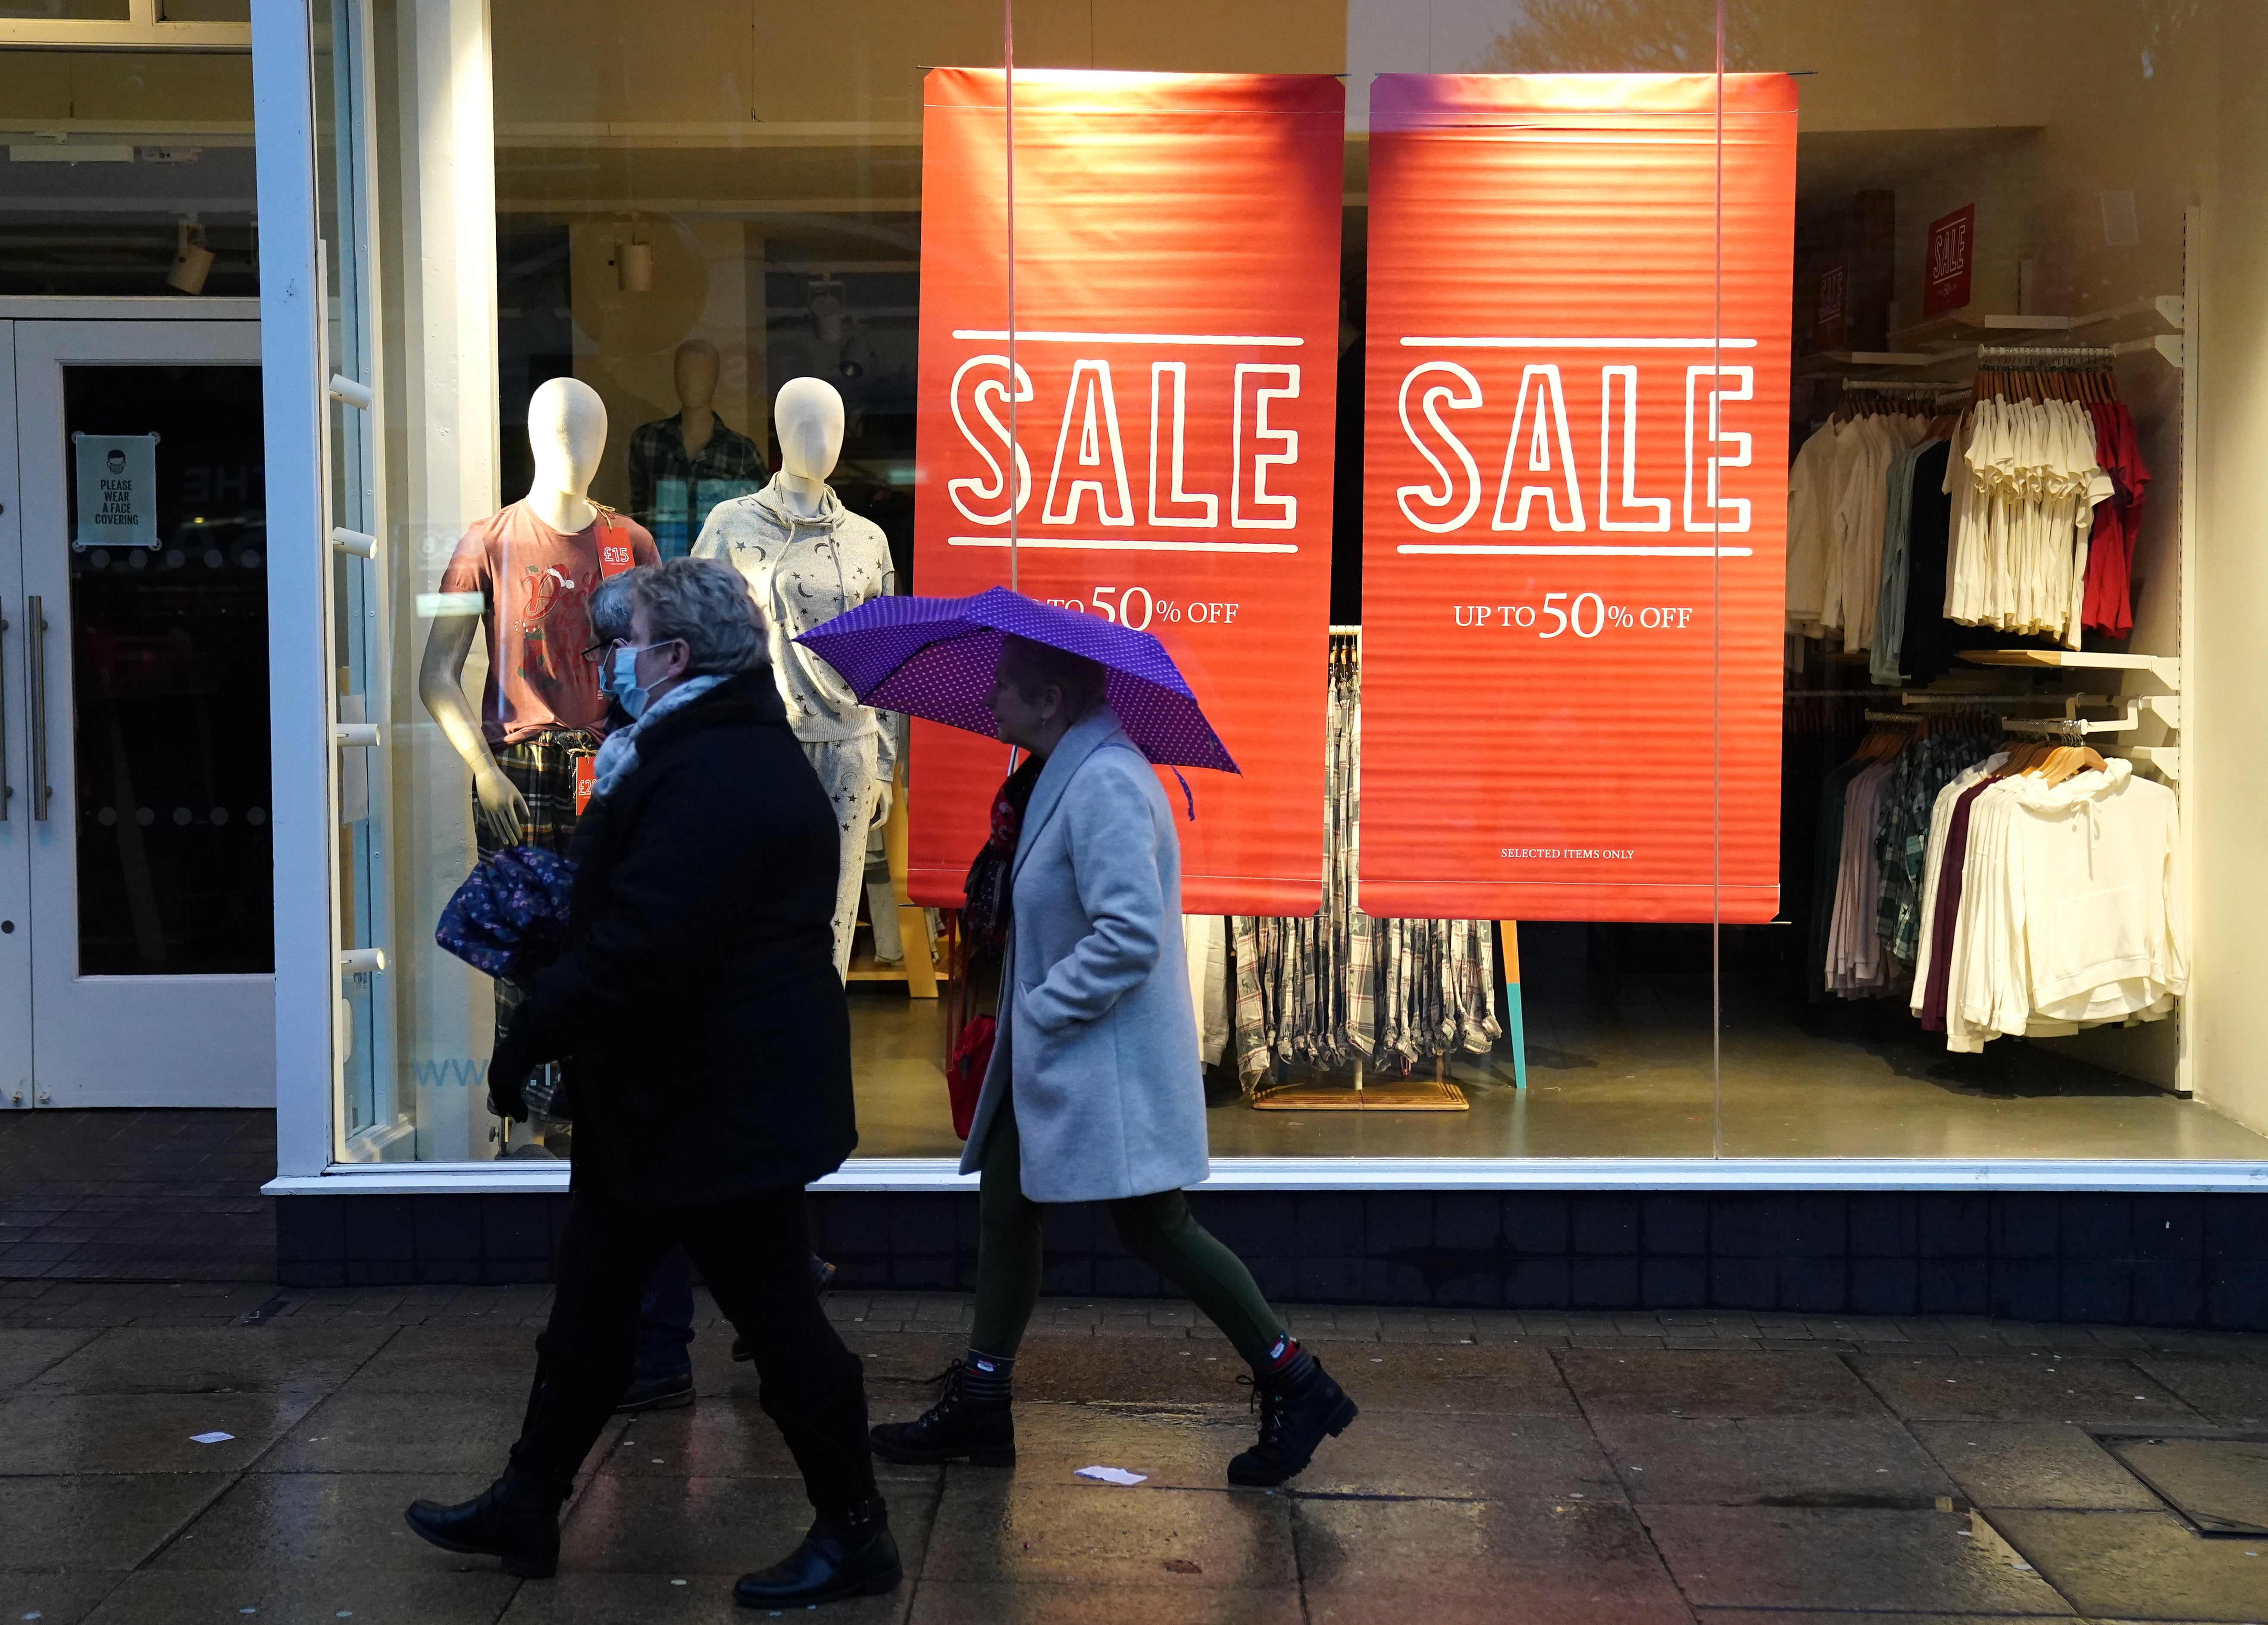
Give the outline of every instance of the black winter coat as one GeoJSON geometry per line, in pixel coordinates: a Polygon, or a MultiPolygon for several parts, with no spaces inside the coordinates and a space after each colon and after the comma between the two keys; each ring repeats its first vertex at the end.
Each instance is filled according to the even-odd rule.
{"type": "Polygon", "coordinates": [[[856,1144],[847,1002],[832,959],[839,843],[832,805],[790,728],[769,669],[740,675],[657,720],[637,738],[637,764],[611,794],[591,802],[574,833],[575,875],[566,953],[534,980],[514,1025],[534,1062],[565,1057],[576,1122],[573,1176],[634,1207],[714,1204],[805,1184],[838,1167],[856,1144]]]}

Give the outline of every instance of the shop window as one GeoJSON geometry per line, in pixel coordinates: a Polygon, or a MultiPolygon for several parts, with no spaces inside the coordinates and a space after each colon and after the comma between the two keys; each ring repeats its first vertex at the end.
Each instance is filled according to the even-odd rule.
{"type": "MultiPolygon", "coordinates": [[[[1249,825],[1318,833],[1272,899],[1199,887],[1185,935],[1217,1157],[2259,1157],[2268,1105],[2199,1068],[2190,999],[2198,831],[2183,775],[2205,516],[2186,507],[2211,406],[2192,375],[2214,337],[2196,325],[2209,225],[2249,88],[2225,77],[2242,8],[2076,6],[2040,51],[2014,0],[1963,9],[1544,0],[1484,17],[1410,0],[1024,13],[1013,47],[1027,85],[1025,210],[1045,209],[1049,71],[1306,76],[1344,101],[1321,148],[1324,203],[1287,262],[1289,195],[1247,209],[1250,267],[1213,284],[1219,309],[1281,314],[1281,328],[1164,333],[1279,341],[1275,355],[1042,350],[974,376],[1034,469],[1014,556],[1046,582],[1082,538],[1261,538],[1279,519],[1307,554],[1302,654],[1263,663],[1306,753],[1297,789],[1249,825]],[[1477,194],[1429,237],[1391,213],[1413,185],[1389,138],[1487,105],[1480,76],[1682,76],[1532,82],[1520,93],[1623,121],[1686,119],[1689,214],[1671,231],[1668,159],[1565,165],[1602,230],[1638,226],[1565,299],[1658,325],[1577,332],[1532,297],[1543,277],[1477,194]],[[1528,330],[1391,325],[1516,263],[1528,330]],[[1403,542],[1455,561],[1475,620],[1415,621],[1403,542]],[[1567,664],[1444,661],[1462,634],[1542,639],[1558,618],[1567,664]],[[1977,801],[1945,883],[1963,774],[2029,741],[2036,770],[1977,801]],[[1174,411],[1221,390],[1219,476],[1177,456],[1174,411]],[[1248,454],[1292,420],[1294,380],[1320,412],[1271,488],[1248,454]],[[2118,829],[2113,860],[2039,850],[2118,829]],[[1793,144],[1760,168],[1761,108],[1793,144]]],[[[497,4],[422,52],[407,7],[372,7],[366,255],[377,406],[369,591],[385,607],[365,702],[394,720],[367,809],[391,956],[364,1125],[403,1125],[382,1155],[449,1162],[571,1155],[566,1119],[504,1126],[482,1104],[496,989],[428,944],[435,917],[477,857],[470,750],[450,744],[418,680],[438,627],[468,607],[449,565],[468,533],[526,493],[530,414],[557,380],[597,397],[608,428],[588,496],[675,556],[772,478],[780,390],[817,379],[844,412],[833,491],[897,593],[961,591],[997,563],[1005,474],[952,467],[931,310],[989,295],[1010,226],[1006,197],[945,174],[939,98],[993,95],[1004,47],[996,9],[863,1],[816,16],[723,2],[665,30],[632,5],[497,4]],[[490,107],[442,95],[449,73],[480,70],[490,107]]],[[[956,1157],[942,1070],[959,1015],[953,890],[998,763],[916,728],[898,754],[913,765],[853,887],[850,973],[863,1157],[956,1157]]],[[[1195,670],[1233,598],[1170,551],[1094,546],[1051,595],[1146,625],[1195,670]]],[[[1196,875],[1244,875],[1213,831],[1243,830],[1245,788],[1194,772],[1196,875]]],[[[477,713],[498,638],[480,624],[449,676],[477,713]]],[[[581,742],[512,770],[566,801],[581,742]]],[[[1511,181],[1479,159],[1471,181],[1553,206],[1547,166],[1511,181]]],[[[1224,151],[1274,114],[1210,101],[1224,151]]],[[[1135,100],[1123,79],[1092,79],[1097,134],[1135,100]]],[[[1022,298],[1042,309],[1055,266],[1034,246],[1022,298]]],[[[565,724],[597,729],[595,690],[565,724]]]]}

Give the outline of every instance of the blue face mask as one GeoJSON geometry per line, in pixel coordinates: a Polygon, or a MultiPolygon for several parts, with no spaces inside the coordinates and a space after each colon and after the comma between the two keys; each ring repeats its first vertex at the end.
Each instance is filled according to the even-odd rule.
{"type": "Polygon", "coordinates": [[[618,645],[614,650],[601,682],[602,691],[612,695],[629,716],[635,720],[643,714],[650,702],[649,691],[638,684],[636,669],[637,658],[644,649],[618,645]]]}

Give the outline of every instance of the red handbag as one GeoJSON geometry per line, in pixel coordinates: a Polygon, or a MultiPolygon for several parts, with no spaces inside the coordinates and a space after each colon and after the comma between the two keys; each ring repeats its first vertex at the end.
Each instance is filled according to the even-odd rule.
{"type": "Polygon", "coordinates": [[[979,1016],[967,1022],[950,1054],[946,1069],[949,1097],[955,1134],[964,1141],[968,1141],[997,1036],[997,1021],[992,1016],[979,1016]]]}

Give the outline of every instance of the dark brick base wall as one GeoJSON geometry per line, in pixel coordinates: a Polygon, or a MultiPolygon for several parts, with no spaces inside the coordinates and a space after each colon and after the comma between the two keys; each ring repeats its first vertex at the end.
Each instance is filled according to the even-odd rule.
{"type": "MultiPolygon", "coordinates": [[[[1700,1194],[1509,1193],[1235,1193],[1194,1196],[1198,1217],[1249,1263],[1264,1290],[1277,1301],[1538,1309],[1724,1309],[1828,1314],[1984,1315],[2032,1320],[2268,1330],[2268,1197],[2239,1195],[1857,1193],[1700,1194]]],[[[291,1196],[277,1200],[279,1280],[298,1286],[548,1281],[567,1200],[564,1196],[291,1196]]],[[[813,1198],[814,1246],[840,1267],[844,1286],[916,1289],[968,1289],[977,1250],[974,1195],[827,1194],[813,1198]]],[[[1171,1289],[1117,1246],[1107,1214],[1084,1206],[1049,1211],[1047,1292],[1071,1296],[1157,1296],[1171,1289]]]]}

